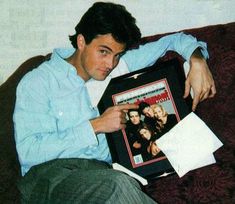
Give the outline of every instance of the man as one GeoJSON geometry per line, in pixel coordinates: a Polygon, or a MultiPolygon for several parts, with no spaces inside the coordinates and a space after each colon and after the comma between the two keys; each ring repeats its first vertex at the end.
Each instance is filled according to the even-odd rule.
{"type": "Polygon", "coordinates": [[[151,127],[151,129],[155,132],[157,131],[156,127],[157,123],[155,116],[154,118],[154,113],[152,108],[151,108],[150,104],[149,104],[146,102],[143,101],[139,103],[139,110],[142,115],[144,115],[144,121],[147,125],[151,127]]]}
{"type": "MultiPolygon", "coordinates": [[[[172,49],[180,53],[192,66],[186,81],[185,97],[189,94],[190,86],[194,89],[195,96],[193,110],[199,101],[211,97],[215,94],[214,82],[205,60],[201,55],[198,48],[206,55],[205,44],[201,42],[197,42],[195,38],[180,33],[166,37],[156,42],[142,46],[135,50],[127,51],[131,45],[138,43],[141,35],[133,17],[127,12],[123,6],[110,3],[95,3],[84,15],[76,27],[76,34],[70,37],[71,42],[75,49],[55,49],[50,60],[42,64],[36,69],[26,75],[19,84],[17,88],[17,96],[14,114],[15,139],[23,177],[19,185],[23,203],[156,203],[142,191],[138,183],[132,178],[111,168],[111,158],[104,133],[113,132],[125,127],[125,113],[130,109],[137,109],[138,106],[131,104],[120,105],[108,108],[101,116],[96,108],[92,106],[86,85],[90,80],[97,81],[105,80],[118,63],[121,57],[131,71],[144,67],[153,63],[168,50],[172,49]]],[[[99,89],[99,85],[94,91],[99,89]]]]}
{"type": "Polygon", "coordinates": [[[141,119],[141,116],[138,110],[134,109],[130,109],[129,111],[128,109],[127,115],[129,119],[126,124],[126,129],[125,129],[127,137],[131,150],[133,156],[135,156],[141,154],[141,139],[139,134],[137,131],[139,127],[143,122],[141,119]]]}

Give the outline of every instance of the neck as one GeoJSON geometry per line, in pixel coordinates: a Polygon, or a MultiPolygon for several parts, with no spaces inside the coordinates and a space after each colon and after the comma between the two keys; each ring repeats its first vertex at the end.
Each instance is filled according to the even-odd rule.
{"type": "Polygon", "coordinates": [[[86,79],[80,74],[81,66],[81,62],[80,64],[81,60],[79,51],[78,48],[71,56],[65,59],[67,62],[76,68],[77,74],[78,75],[85,81],[87,81],[90,79],[86,79]]]}
{"type": "Polygon", "coordinates": [[[73,65],[76,69],[78,72],[78,67],[76,61],[77,63],[77,57],[78,59],[77,54],[78,50],[76,50],[71,56],[65,59],[69,64],[73,65]]]}

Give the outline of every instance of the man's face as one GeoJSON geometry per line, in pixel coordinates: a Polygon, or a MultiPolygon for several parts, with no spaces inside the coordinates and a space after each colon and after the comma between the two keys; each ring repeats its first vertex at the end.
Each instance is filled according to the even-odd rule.
{"type": "Polygon", "coordinates": [[[151,107],[145,107],[142,112],[143,112],[144,115],[148,117],[153,118],[154,117],[154,113],[151,107]]]}
{"type": "Polygon", "coordinates": [[[139,111],[133,111],[129,112],[129,117],[131,121],[132,124],[136,125],[140,123],[140,116],[138,112],[139,111]]]}
{"type": "Polygon", "coordinates": [[[86,44],[83,36],[79,35],[77,40],[79,52],[79,58],[78,56],[79,62],[77,68],[78,75],[79,75],[86,81],[92,78],[96,80],[104,80],[108,75],[117,65],[119,61],[121,55],[125,50],[125,44],[119,43],[115,41],[111,34],[107,34],[103,35],[100,35],[95,38],[88,44],[86,44]]]}

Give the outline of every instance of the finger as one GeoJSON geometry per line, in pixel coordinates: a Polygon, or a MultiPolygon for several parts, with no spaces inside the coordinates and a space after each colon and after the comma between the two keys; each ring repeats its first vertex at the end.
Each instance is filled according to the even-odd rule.
{"type": "Polygon", "coordinates": [[[117,108],[120,110],[124,110],[125,111],[131,109],[137,109],[140,107],[136,104],[120,104],[122,105],[118,105],[117,108]]]}
{"type": "Polygon", "coordinates": [[[201,94],[200,97],[200,101],[202,101],[206,99],[210,96],[213,97],[214,96],[216,91],[215,88],[214,84],[211,85],[205,88],[204,89],[201,94]]]}
{"type": "Polygon", "coordinates": [[[127,121],[126,117],[121,117],[121,122],[120,120],[121,124],[125,124],[127,121]]]}
{"type": "Polygon", "coordinates": [[[198,104],[200,100],[200,95],[199,94],[195,94],[193,100],[192,106],[192,110],[195,111],[198,104]]]}
{"type": "Polygon", "coordinates": [[[183,98],[187,98],[190,92],[190,89],[191,87],[187,80],[186,79],[185,86],[185,90],[183,98]]]}
{"type": "Polygon", "coordinates": [[[207,97],[211,98],[215,96],[216,92],[216,90],[215,85],[212,85],[209,96],[207,97]]]}
{"type": "Polygon", "coordinates": [[[211,90],[209,90],[205,92],[200,95],[200,102],[201,102],[206,99],[208,98],[210,91],[211,90]]]}
{"type": "MultiPolygon", "coordinates": [[[[211,89],[212,88],[205,88],[207,89],[203,89],[205,90],[200,93],[199,102],[201,102],[205,100],[206,99],[211,95],[212,98],[214,94],[213,95],[211,89]]],[[[213,90],[213,93],[214,93],[215,90],[213,90]]]]}

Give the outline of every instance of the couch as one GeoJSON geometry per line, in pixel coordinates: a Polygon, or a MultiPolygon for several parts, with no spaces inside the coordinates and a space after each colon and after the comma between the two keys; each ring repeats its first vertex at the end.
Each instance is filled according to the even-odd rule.
{"type": "MultiPolygon", "coordinates": [[[[228,204],[235,203],[235,136],[235,104],[234,106],[235,97],[235,23],[227,23],[229,24],[206,26],[206,27],[184,30],[185,33],[192,34],[200,40],[207,42],[210,56],[208,63],[214,77],[217,89],[217,94],[215,98],[200,103],[196,112],[199,116],[214,132],[225,145],[214,153],[218,163],[189,172],[184,177],[180,178],[175,174],[167,177],[151,181],[144,189],[147,193],[161,204],[208,203],[221,203],[228,204]]],[[[19,193],[16,187],[17,180],[21,177],[18,158],[16,152],[13,130],[12,116],[14,108],[16,86],[23,75],[49,58],[50,54],[46,56],[37,56],[30,59],[23,63],[0,87],[0,203],[19,203],[19,193]]],[[[141,43],[157,40],[167,34],[160,34],[142,38],[141,43]]],[[[183,64],[182,58],[174,52],[168,52],[161,60],[166,60],[177,57],[183,64]]]]}

